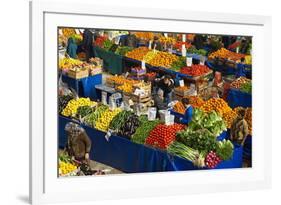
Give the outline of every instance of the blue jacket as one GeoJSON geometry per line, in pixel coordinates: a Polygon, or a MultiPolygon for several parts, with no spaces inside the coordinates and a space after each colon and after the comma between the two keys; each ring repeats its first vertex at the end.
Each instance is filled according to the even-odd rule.
{"type": "Polygon", "coordinates": [[[241,63],[238,63],[237,65],[236,78],[241,77],[241,76],[246,77],[246,74],[245,65],[241,63]]]}
{"type": "Polygon", "coordinates": [[[192,120],[193,112],[193,108],[194,107],[190,106],[186,109],[184,116],[184,117],[181,121],[181,123],[186,124],[187,124],[192,120]]]}

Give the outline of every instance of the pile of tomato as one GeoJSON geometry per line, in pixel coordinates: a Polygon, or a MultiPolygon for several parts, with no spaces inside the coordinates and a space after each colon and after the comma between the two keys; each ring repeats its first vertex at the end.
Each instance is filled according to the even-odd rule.
{"type": "Polygon", "coordinates": [[[200,76],[204,74],[209,72],[210,70],[206,65],[194,64],[194,65],[186,67],[181,68],[180,72],[187,75],[194,76],[200,76]]]}
{"type": "Polygon", "coordinates": [[[186,127],[182,124],[178,124],[176,123],[172,125],[158,124],[150,133],[148,137],[146,139],[145,144],[161,149],[167,149],[167,148],[172,142],[176,140],[176,133],[179,131],[184,129],[186,127]]]}

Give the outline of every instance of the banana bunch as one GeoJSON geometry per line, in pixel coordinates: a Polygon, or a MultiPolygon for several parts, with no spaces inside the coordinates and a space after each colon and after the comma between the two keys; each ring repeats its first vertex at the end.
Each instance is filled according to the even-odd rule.
{"type": "Polygon", "coordinates": [[[81,61],[76,59],[70,58],[63,58],[59,60],[59,67],[61,70],[73,68],[79,66],[80,66],[84,63],[81,61]]]}
{"type": "Polygon", "coordinates": [[[61,114],[64,116],[68,117],[72,116],[73,117],[76,115],[77,111],[78,108],[84,106],[96,106],[97,104],[97,102],[92,101],[88,98],[79,98],[77,99],[73,99],[69,101],[67,105],[63,110],[61,114]]]}

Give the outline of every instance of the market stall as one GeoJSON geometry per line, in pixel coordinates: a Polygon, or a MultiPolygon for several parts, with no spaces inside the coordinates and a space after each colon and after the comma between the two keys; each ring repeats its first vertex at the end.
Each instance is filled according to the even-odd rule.
{"type": "MultiPolygon", "coordinates": [[[[69,49],[65,48],[65,56],[61,52],[59,60],[59,75],[62,81],[59,86],[58,139],[58,149],[63,150],[68,147],[69,133],[66,129],[69,124],[82,130],[92,144],[88,157],[96,162],[104,164],[125,173],[191,170],[206,169],[241,168],[251,163],[252,143],[252,123],[251,68],[251,60],[248,54],[233,52],[223,48],[218,36],[211,38],[212,45],[207,41],[200,45],[194,41],[194,34],[188,39],[186,34],[171,34],[163,33],[96,30],[95,36],[91,45],[92,56],[85,58],[85,46],[80,46],[81,50],[68,54],[69,49]],[[211,48],[205,51],[205,47],[211,48]]],[[[83,43],[83,38],[69,34],[67,38],[73,38],[83,43]]]]}

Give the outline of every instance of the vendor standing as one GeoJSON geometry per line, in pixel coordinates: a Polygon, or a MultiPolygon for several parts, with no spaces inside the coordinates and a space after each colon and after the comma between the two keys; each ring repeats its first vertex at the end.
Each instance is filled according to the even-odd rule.
{"type": "Polygon", "coordinates": [[[168,104],[171,102],[172,98],[172,94],[174,87],[174,81],[171,77],[170,75],[166,75],[164,76],[160,79],[155,79],[158,81],[157,85],[159,89],[163,90],[164,94],[164,102],[168,104]]]}
{"type": "Polygon", "coordinates": [[[86,54],[86,61],[89,61],[90,58],[94,56],[93,51],[93,34],[89,29],[85,29],[83,35],[82,47],[86,54]]]}
{"type": "Polygon", "coordinates": [[[73,37],[69,37],[68,39],[66,52],[69,57],[74,58],[76,59],[77,57],[77,45],[73,37]]]}
{"type": "Polygon", "coordinates": [[[152,44],[152,49],[157,49],[155,50],[162,51],[163,50],[162,45],[158,36],[154,36],[152,44]]]}
{"type": "Polygon", "coordinates": [[[192,107],[188,98],[183,98],[182,100],[183,106],[184,104],[186,111],[185,109],[184,117],[181,121],[181,123],[186,124],[190,123],[192,119],[193,113],[193,107],[192,107]]]}

